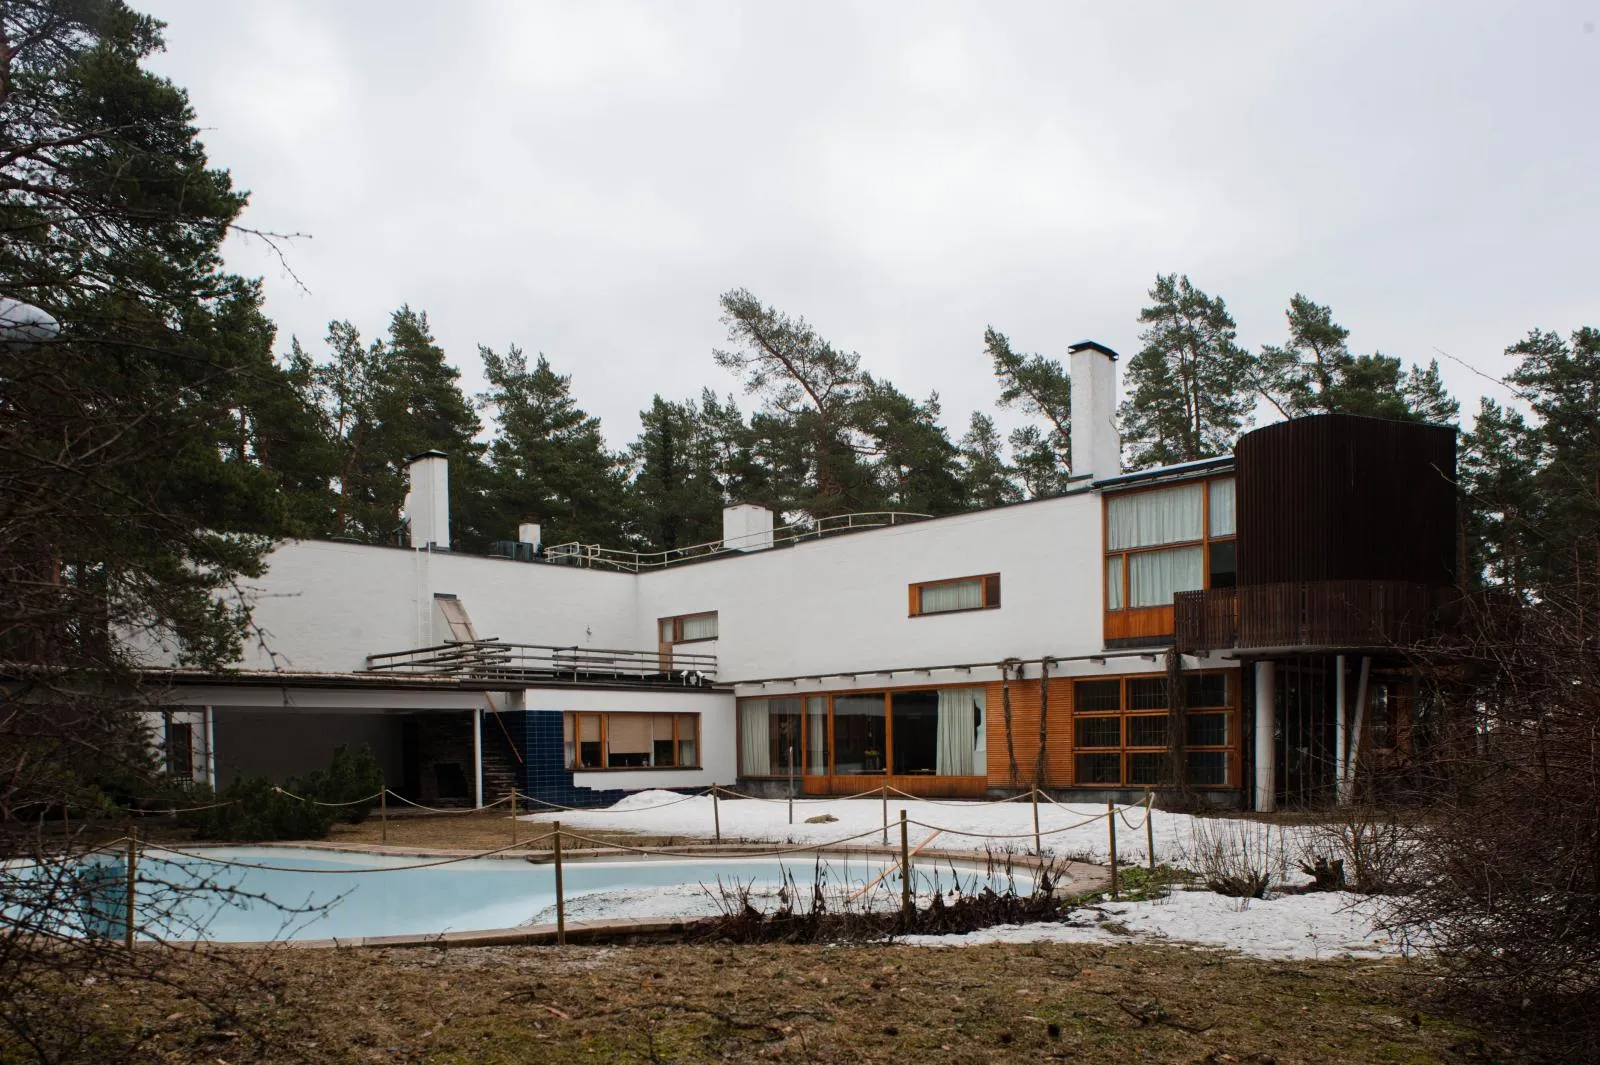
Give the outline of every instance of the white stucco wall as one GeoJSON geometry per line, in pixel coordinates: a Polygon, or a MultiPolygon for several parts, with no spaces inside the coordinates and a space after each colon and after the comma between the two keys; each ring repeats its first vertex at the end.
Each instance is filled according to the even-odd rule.
{"type": "Polygon", "coordinates": [[[586,788],[636,790],[652,788],[706,787],[714,783],[732,784],[737,777],[734,714],[735,699],[730,693],[704,690],[596,690],[592,689],[526,689],[523,704],[528,711],[595,712],[700,713],[700,769],[683,771],[659,769],[574,772],[574,785],[586,788]]]}
{"type": "Polygon", "coordinates": [[[635,647],[636,592],[631,575],[551,565],[536,565],[486,557],[317,541],[290,541],[276,547],[267,558],[267,572],[246,590],[265,647],[249,646],[241,663],[244,668],[339,672],[365,669],[368,654],[405,650],[443,642],[448,634],[435,631],[434,593],[454,594],[462,601],[480,638],[498,638],[507,642],[623,648],[635,647]]]}
{"type": "Polygon", "coordinates": [[[723,682],[811,673],[968,663],[1096,653],[1102,646],[1102,529],[1100,496],[1083,494],[859,533],[640,574],[637,646],[652,646],[657,617],[712,610],[719,613],[718,676],[723,682]],[[1001,573],[1001,605],[998,609],[909,618],[909,584],[993,572],[1001,573]]]}

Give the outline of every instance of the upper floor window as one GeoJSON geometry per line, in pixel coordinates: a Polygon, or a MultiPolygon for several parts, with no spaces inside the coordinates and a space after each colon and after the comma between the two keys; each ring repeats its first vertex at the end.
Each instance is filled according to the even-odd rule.
{"type": "Polygon", "coordinates": [[[715,639],[718,637],[718,615],[715,611],[663,618],[659,621],[660,643],[665,644],[676,644],[715,639]]]}
{"type": "Polygon", "coordinates": [[[996,608],[1000,607],[1000,574],[994,574],[912,584],[909,588],[909,612],[911,616],[996,608]]]}
{"type": "Polygon", "coordinates": [[[1234,481],[1231,477],[1142,491],[1133,491],[1109,497],[1106,506],[1106,608],[1111,611],[1171,606],[1175,593],[1233,585],[1235,569],[1235,531],[1234,481]]]}

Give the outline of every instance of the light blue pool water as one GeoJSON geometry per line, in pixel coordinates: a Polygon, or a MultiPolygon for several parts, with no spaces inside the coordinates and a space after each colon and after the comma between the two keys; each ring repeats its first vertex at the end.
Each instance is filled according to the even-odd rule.
{"type": "MultiPolygon", "coordinates": [[[[554,920],[554,867],[515,859],[477,859],[424,868],[408,868],[429,859],[310,849],[229,847],[204,850],[205,858],[180,856],[152,847],[140,858],[137,897],[138,922],[168,940],[256,941],[311,938],[352,938],[488,930],[554,920]]],[[[714,914],[719,886],[748,885],[753,896],[774,908],[777,893],[790,877],[807,906],[819,863],[813,854],[789,858],[722,858],[574,861],[563,866],[568,917],[669,917],[714,914]]],[[[126,921],[125,863],[115,855],[85,859],[76,873],[90,885],[75,913],[62,918],[75,931],[120,937],[126,921]]],[[[867,897],[898,900],[901,889],[897,864],[884,858],[826,856],[820,862],[825,887],[832,898],[853,894],[886,872],[867,897]]],[[[1033,883],[1022,869],[1009,879],[1002,873],[929,862],[913,866],[913,889],[922,894],[959,888],[1030,891],[1033,883]]]]}

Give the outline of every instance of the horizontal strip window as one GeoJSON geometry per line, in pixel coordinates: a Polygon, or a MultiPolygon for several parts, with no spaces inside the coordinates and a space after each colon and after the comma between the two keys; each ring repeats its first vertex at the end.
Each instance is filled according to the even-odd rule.
{"type": "Polygon", "coordinates": [[[718,635],[718,615],[715,611],[663,618],[659,622],[660,642],[664,644],[674,644],[716,639],[718,635]]]}
{"type": "Polygon", "coordinates": [[[738,703],[739,776],[743,777],[842,776],[876,775],[957,777],[984,776],[987,772],[985,687],[944,687],[742,699],[738,703]]]}
{"type": "Polygon", "coordinates": [[[997,608],[1001,605],[1000,574],[985,575],[915,584],[909,585],[909,604],[911,616],[915,616],[997,608]]]}
{"type": "Polygon", "coordinates": [[[654,768],[699,768],[699,713],[662,714],[620,712],[614,713],[570,712],[564,715],[564,754],[566,768],[574,770],[641,769],[654,768]]]}

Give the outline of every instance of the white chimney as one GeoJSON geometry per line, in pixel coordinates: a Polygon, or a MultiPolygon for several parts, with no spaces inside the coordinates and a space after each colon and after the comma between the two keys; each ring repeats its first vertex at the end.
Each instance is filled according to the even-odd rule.
{"type": "Polygon", "coordinates": [[[772,548],[774,540],[774,517],[771,509],[752,503],[740,503],[723,507],[723,546],[725,550],[753,551],[772,548]]]}
{"type": "Polygon", "coordinates": [[[404,513],[409,525],[411,546],[416,549],[431,548],[449,550],[450,544],[447,455],[443,451],[432,450],[409,457],[409,488],[404,505],[404,513]]]}
{"type": "Polygon", "coordinates": [[[1121,442],[1116,420],[1116,352],[1094,341],[1082,341],[1070,346],[1071,412],[1070,464],[1073,478],[1087,477],[1098,479],[1112,477],[1121,473],[1121,442]]]}
{"type": "Polygon", "coordinates": [[[532,545],[536,547],[541,543],[540,537],[541,529],[539,522],[523,522],[518,525],[518,542],[532,545]]]}

